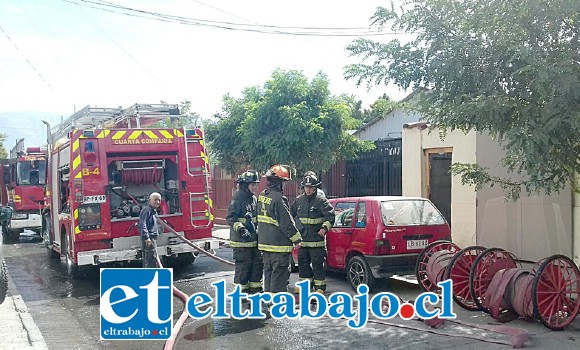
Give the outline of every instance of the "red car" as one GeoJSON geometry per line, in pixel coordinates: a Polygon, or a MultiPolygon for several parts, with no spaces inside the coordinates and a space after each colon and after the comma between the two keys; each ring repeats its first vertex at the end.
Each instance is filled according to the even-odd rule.
{"type": "MultiPolygon", "coordinates": [[[[431,243],[438,240],[450,240],[451,234],[450,227],[441,213],[428,199],[417,197],[387,196],[375,196],[371,197],[353,197],[329,199],[336,212],[335,222],[331,230],[327,233],[326,240],[327,253],[326,268],[330,270],[346,271],[347,277],[353,289],[362,283],[372,288],[378,278],[386,278],[396,274],[405,274],[414,273],[416,261],[421,250],[431,243]]],[[[294,265],[297,261],[297,248],[293,253],[294,265]]]]}

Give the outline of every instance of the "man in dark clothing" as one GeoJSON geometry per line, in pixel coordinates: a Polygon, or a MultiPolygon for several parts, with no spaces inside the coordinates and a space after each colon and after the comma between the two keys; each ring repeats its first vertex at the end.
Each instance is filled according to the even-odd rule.
{"type": "Polygon", "coordinates": [[[149,204],[141,209],[139,220],[139,229],[142,242],[143,268],[157,268],[157,263],[155,255],[156,246],[156,242],[159,232],[157,221],[156,212],[161,203],[161,195],[154,191],[149,198],[149,204]]]}
{"type": "Polygon", "coordinates": [[[264,291],[272,293],[287,292],[290,274],[289,267],[293,245],[298,245],[301,240],[301,236],[297,229],[290,213],[288,201],[282,192],[283,182],[292,179],[286,166],[274,165],[268,171],[265,176],[268,182],[267,187],[258,197],[258,220],[259,224],[258,247],[263,252],[264,270],[264,291]]]}
{"type": "Polygon", "coordinates": [[[230,227],[230,245],[233,249],[233,256],[235,263],[234,283],[239,284],[242,292],[251,294],[261,292],[262,287],[263,262],[261,253],[258,249],[258,238],[256,229],[257,221],[256,207],[257,202],[255,194],[257,192],[259,180],[257,171],[253,170],[248,170],[238,176],[236,181],[238,188],[231,201],[226,219],[230,227]]]}
{"type": "MultiPolygon", "coordinates": [[[[335,213],[333,208],[329,201],[324,197],[317,195],[317,188],[321,183],[313,172],[309,171],[305,175],[301,183],[305,193],[297,197],[291,207],[291,213],[296,221],[297,225],[301,230],[302,242],[298,251],[298,256],[299,276],[300,280],[310,279],[316,292],[324,293],[326,288],[324,262],[326,257],[325,236],[334,223],[335,213]]],[[[297,287],[294,292],[299,292],[297,287]]]]}

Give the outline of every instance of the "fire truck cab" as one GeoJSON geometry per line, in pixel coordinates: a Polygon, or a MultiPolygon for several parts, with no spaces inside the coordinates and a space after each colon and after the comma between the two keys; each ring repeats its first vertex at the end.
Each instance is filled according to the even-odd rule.
{"type": "Polygon", "coordinates": [[[24,151],[24,139],[20,139],[10,153],[10,158],[1,161],[2,177],[2,188],[0,192],[2,205],[10,206],[13,210],[11,220],[3,224],[2,231],[5,243],[17,242],[21,233],[26,228],[40,233],[41,227],[41,212],[45,205],[44,191],[46,183],[46,173],[47,151],[39,147],[29,147],[24,151]]]}
{"type": "MultiPolygon", "coordinates": [[[[151,192],[159,192],[163,201],[158,211],[158,218],[196,245],[207,250],[219,249],[219,242],[212,238],[213,216],[210,169],[202,130],[198,128],[146,128],[159,120],[180,117],[177,105],[159,104],[152,105],[139,104],[126,108],[92,108],[87,106],[50,130],[49,179],[48,193],[49,205],[43,212],[43,237],[51,256],[66,258],[68,274],[72,277],[82,276],[81,268],[115,262],[127,262],[141,259],[141,240],[138,226],[140,210],[147,205],[151,192]]],[[[177,267],[194,262],[196,250],[166,231],[160,234],[157,241],[157,252],[166,267],[177,267]]]]}

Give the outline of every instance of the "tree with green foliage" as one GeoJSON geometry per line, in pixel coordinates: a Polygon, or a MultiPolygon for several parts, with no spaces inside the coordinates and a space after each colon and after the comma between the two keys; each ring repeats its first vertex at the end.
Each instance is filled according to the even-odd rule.
{"type": "Polygon", "coordinates": [[[460,174],[464,183],[475,184],[477,189],[485,185],[500,185],[510,197],[517,198],[522,189],[529,193],[559,191],[573,181],[575,174],[580,173],[580,7],[579,0],[471,0],[459,1],[437,0],[408,0],[400,7],[378,8],[371,20],[374,25],[411,33],[414,38],[404,43],[396,39],[383,43],[365,39],[354,40],[347,48],[353,55],[362,57],[362,62],[345,67],[345,77],[369,84],[384,84],[393,83],[405,89],[426,89],[417,108],[431,124],[443,130],[479,131],[488,133],[502,145],[507,155],[500,161],[510,174],[508,178],[493,177],[489,170],[474,164],[453,164],[452,172],[460,174]]]}
{"type": "Polygon", "coordinates": [[[8,153],[4,146],[4,142],[6,142],[8,135],[4,133],[0,133],[0,159],[5,159],[8,157],[8,153]]]}
{"type": "Polygon", "coordinates": [[[379,97],[370,105],[368,109],[362,107],[362,100],[356,100],[355,96],[351,95],[346,95],[342,96],[349,102],[353,118],[360,120],[364,124],[378,118],[384,118],[388,117],[389,113],[396,108],[407,108],[407,105],[403,103],[391,100],[385,93],[379,97]]]}
{"type": "MultiPolygon", "coordinates": [[[[188,127],[190,128],[202,126],[202,119],[200,115],[196,113],[191,111],[191,101],[185,100],[178,104],[179,107],[180,117],[168,117],[156,123],[151,125],[151,128],[177,128],[188,127]]],[[[160,101],[161,104],[168,104],[164,101],[160,101]]]]}
{"type": "Polygon", "coordinates": [[[263,170],[276,163],[287,164],[296,169],[300,173],[306,170],[320,171],[329,169],[338,159],[353,159],[358,152],[372,149],[375,145],[357,139],[347,132],[360,126],[360,122],[352,117],[352,111],[348,100],[343,97],[336,97],[330,94],[328,78],[322,73],[317,74],[310,82],[302,72],[294,70],[286,71],[278,69],[274,71],[271,78],[261,87],[248,87],[242,93],[242,97],[237,99],[228,95],[224,97],[223,115],[219,115],[214,123],[208,126],[207,133],[211,151],[218,161],[220,166],[232,173],[236,173],[247,167],[263,170]]]}

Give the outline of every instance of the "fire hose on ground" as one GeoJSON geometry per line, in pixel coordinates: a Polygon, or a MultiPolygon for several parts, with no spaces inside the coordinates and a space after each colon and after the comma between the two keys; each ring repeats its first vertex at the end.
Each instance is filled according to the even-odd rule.
{"type": "MultiPolygon", "coordinates": [[[[462,250],[450,242],[435,242],[422,251],[417,262],[417,278],[421,287],[426,291],[438,291],[437,283],[445,279],[451,278],[454,282],[453,295],[455,301],[461,306],[469,310],[486,310],[493,315],[501,315],[508,309],[507,302],[502,298],[497,312],[492,313],[483,306],[486,300],[494,300],[492,306],[496,307],[498,297],[486,294],[480,296],[488,290],[504,290],[494,285],[508,285],[501,276],[506,274],[502,271],[515,264],[515,258],[510,254],[498,248],[486,249],[482,247],[469,247],[462,250]],[[467,269],[472,280],[466,282],[465,277],[467,269]],[[490,282],[497,273],[499,282],[490,282]],[[475,290],[475,297],[471,296],[471,290],[475,290]],[[475,289],[473,280],[477,281],[475,289]],[[470,273],[474,269],[475,273],[470,273]]],[[[456,320],[448,322],[510,336],[509,342],[472,335],[449,334],[432,329],[427,332],[440,335],[472,339],[492,343],[511,345],[515,348],[521,348],[529,338],[528,332],[519,328],[502,326],[479,325],[456,320]]],[[[578,298],[578,283],[580,276],[578,269],[568,258],[561,256],[554,256],[542,260],[529,273],[518,272],[509,274],[510,281],[515,277],[515,289],[522,288],[529,291],[529,276],[542,276],[550,262],[567,262],[566,267],[574,271],[577,278],[575,283],[576,293],[574,317],[567,316],[565,326],[573,321],[580,305],[578,298]],[[525,280],[518,281],[519,276],[524,276],[525,280]]],[[[188,296],[174,286],[172,293],[184,303],[184,309],[173,327],[173,337],[165,342],[164,349],[168,350],[173,349],[177,335],[188,317],[185,307],[188,296]]],[[[163,228],[200,253],[230,266],[235,266],[233,262],[218,257],[204,250],[177,233],[174,229],[161,220],[157,220],[163,228]]],[[[397,324],[379,320],[369,320],[370,323],[380,324],[420,331],[427,331],[423,328],[397,324]]],[[[444,322],[438,319],[426,320],[417,319],[427,324],[431,328],[437,328],[444,322]]],[[[531,298],[525,298],[523,303],[516,297],[516,302],[512,302],[517,310],[529,310],[529,307],[522,308],[531,298]]],[[[162,268],[162,263],[156,253],[157,265],[162,268]]],[[[517,294],[512,292],[510,298],[517,294]]],[[[499,318],[503,322],[508,320],[499,318]]],[[[542,321],[545,325],[549,321],[542,321]]],[[[524,312],[525,318],[529,315],[524,312]]]]}
{"type": "MultiPolygon", "coordinates": [[[[562,255],[555,255],[542,259],[529,270],[522,269],[514,255],[500,248],[488,248],[474,246],[461,249],[453,243],[446,241],[439,241],[429,245],[419,255],[416,267],[417,280],[424,291],[438,292],[437,283],[450,278],[453,282],[453,298],[462,307],[471,311],[484,311],[500,322],[505,322],[520,318],[529,321],[538,320],[547,327],[553,330],[562,330],[573,322],[580,308],[580,271],[571,259],[562,255]]],[[[506,330],[516,342],[511,344],[515,347],[523,346],[527,335],[513,333],[513,330],[506,330]]],[[[501,326],[492,326],[496,330],[502,331],[501,326]]]]}
{"type": "MultiPolygon", "coordinates": [[[[168,350],[173,349],[177,335],[187,319],[188,315],[186,311],[186,304],[188,297],[184,292],[180,291],[177,287],[173,286],[173,295],[180,299],[184,303],[184,308],[179,318],[173,326],[173,336],[166,341],[164,348],[168,350]]],[[[199,247],[182,236],[177,233],[173,228],[168,225],[162,220],[158,218],[157,222],[160,223],[164,230],[167,230],[180,240],[193,248],[198,252],[203,254],[213,259],[231,266],[235,265],[234,263],[225,259],[216,256],[199,247]]],[[[155,250],[155,255],[158,267],[163,267],[163,266],[155,250]]]]}

